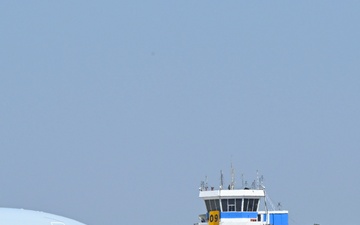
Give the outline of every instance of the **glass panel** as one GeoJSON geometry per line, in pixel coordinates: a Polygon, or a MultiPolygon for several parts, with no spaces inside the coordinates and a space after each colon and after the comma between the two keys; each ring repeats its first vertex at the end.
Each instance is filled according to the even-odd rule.
{"type": "Polygon", "coordinates": [[[249,199],[248,211],[254,211],[253,208],[254,203],[254,199],[249,199]]]}
{"type": "Polygon", "coordinates": [[[259,199],[255,199],[254,204],[254,211],[257,211],[258,209],[259,199]]]}
{"type": "Polygon", "coordinates": [[[215,206],[214,210],[216,210],[220,211],[220,201],[218,200],[214,200],[215,202],[215,206]]]}
{"type": "Polygon", "coordinates": [[[235,199],[228,199],[228,211],[235,211],[235,199]]]}
{"type": "Polygon", "coordinates": [[[236,211],[241,211],[241,209],[242,199],[236,199],[236,211]]]}
{"type": "Polygon", "coordinates": [[[210,210],[215,210],[216,208],[215,204],[215,200],[210,200],[210,206],[211,204],[210,210]]]}
{"type": "Polygon", "coordinates": [[[221,202],[223,209],[224,212],[227,212],[227,199],[221,199],[221,202]]]}
{"type": "Polygon", "coordinates": [[[229,211],[235,211],[235,206],[233,205],[229,205],[228,207],[229,211]]]}
{"type": "Polygon", "coordinates": [[[205,200],[206,207],[207,211],[211,211],[210,206],[210,200],[205,200]]]}
{"type": "Polygon", "coordinates": [[[248,211],[248,207],[249,199],[244,199],[244,202],[243,211],[248,211]]]}

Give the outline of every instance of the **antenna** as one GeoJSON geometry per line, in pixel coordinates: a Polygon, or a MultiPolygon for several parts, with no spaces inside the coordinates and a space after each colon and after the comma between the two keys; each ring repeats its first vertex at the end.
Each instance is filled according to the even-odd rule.
{"type": "Polygon", "coordinates": [[[231,183],[230,188],[232,191],[235,187],[235,174],[232,162],[231,164],[231,183]]]}
{"type": "Polygon", "coordinates": [[[262,174],[259,180],[259,189],[263,188],[264,184],[263,186],[264,177],[262,174]]]}
{"type": "Polygon", "coordinates": [[[252,189],[256,189],[256,181],[255,179],[252,183],[251,188],[252,189]]]}
{"type": "Polygon", "coordinates": [[[204,186],[206,192],[208,189],[208,185],[207,176],[205,176],[205,185],[204,186]]]}
{"type": "Polygon", "coordinates": [[[241,174],[242,182],[242,188],[246,188],[244,186],[244,174],[241,174]]]}
{"type": "Polygon", "coordinates": [[[223,188],[223,174],[221,169],[220,174],[220,190],[224,189],[223,188]]]}

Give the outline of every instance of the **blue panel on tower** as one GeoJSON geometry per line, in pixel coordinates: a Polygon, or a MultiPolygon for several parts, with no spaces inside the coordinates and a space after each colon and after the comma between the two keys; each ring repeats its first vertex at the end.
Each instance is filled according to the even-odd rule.
{"type": "Polygon", "coordinates": [[[257,218],[258,213],[256,212],[221,212],[221,214],[220,218],[257,218]]]}
{"type": "MultiPolygon", "coordinates": [[[[288,214],[286,213],[281,213],[279,214],[270,214],[270,224],[275,225],[288,225],[288,214]]],[[[264,218],[265,222],[266,220],[267,215],[265,213],[264,218]]]]}

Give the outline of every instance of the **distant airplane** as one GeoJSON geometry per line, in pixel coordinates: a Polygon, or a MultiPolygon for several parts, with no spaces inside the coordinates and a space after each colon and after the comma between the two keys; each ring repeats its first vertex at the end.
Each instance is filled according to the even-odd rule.
{"type": "Polygon", "coordinates": [[[43,212],[21,209],[4,208],[0,208],[0,225],[86,225],[79,222],[71,219],[43,212]]]}

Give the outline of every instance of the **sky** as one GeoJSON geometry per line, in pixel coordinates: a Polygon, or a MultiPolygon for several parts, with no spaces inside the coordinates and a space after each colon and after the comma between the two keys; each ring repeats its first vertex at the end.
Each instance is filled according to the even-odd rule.
{"type": "Polygon", "coordinates": [[[231,162],[234,168],[238,188],[241,183],[241,173],[250,184],[258,172],[264,176],[266,189],[274,204],[281,203],[283,209],[289,210],[289,224],[294,225],[311,225],[315,223],[327,225],[350,224],[357,214],[359,178],[360,134],[360,13],[360,2],[355,0],[343,1],[246,1],[242,0],[126,1],[39,1],[2,0],[0,6],[0,206],[38,210],[73,218],[88,225],[149,224],[189,225],[198,222],[198,215],[206,212],[205,205],[198,197],[199,183],[207,177],[210,185],[217,187],[220,181],[220,170],[223,170],[225,183],[229,183],[231,162]]]}

